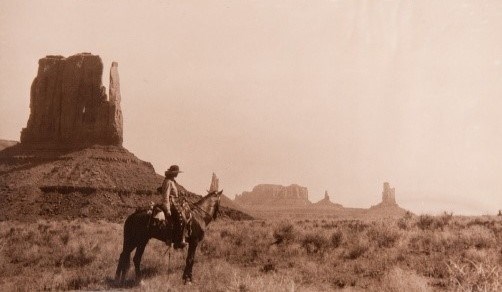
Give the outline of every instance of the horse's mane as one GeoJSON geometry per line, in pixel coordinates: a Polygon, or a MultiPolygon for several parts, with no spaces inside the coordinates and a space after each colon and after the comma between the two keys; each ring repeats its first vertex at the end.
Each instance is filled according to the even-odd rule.
{"type": "Polygon", "coordinates": [[[204,205],[209,201],[215,197],[218,193],[218,191],[212,191],[202,198],[196,202],[192,204],[194,206],[190,206],[193,211],[197,211],[197,209],[202,212],[205,213],[201,215],[205,216],[206,214],[211,216],[213,220],[216,219],[219,209],[219,204],[218,202],[212,206],[213,210],[204,210],[204,205]],[[213,215],[210,214],[214,209],[214,211],[213,215]]]}

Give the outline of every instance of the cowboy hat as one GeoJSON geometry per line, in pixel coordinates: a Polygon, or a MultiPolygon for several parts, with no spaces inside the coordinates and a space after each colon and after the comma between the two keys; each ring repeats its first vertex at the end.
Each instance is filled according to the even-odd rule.
{"type": "Polygon", "coordinates": [[[177,165],[171,165],[169,169],[167,171],[166,169],[165,175],[173,174],[177,173],[181,173],[183,172],[179,170],[179,166],[177,165]]]}

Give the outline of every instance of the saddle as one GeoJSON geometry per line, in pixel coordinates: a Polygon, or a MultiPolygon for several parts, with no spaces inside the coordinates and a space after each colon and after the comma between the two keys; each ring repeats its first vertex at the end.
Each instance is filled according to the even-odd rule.
{"type": "MultiPolygon", "coordinates": [[[[154,229],[164,230],[166,229],[171,231],[175,230],[174,224],[178,221],[173,219],[172,217],[166,218],[160,204],[154,204],[152,201],[148,208],[141,208],[142,210],[147,212],[150,216],[150,228],[156,228],[154,229]]],[[[183,225],[185,226],[186,236],[189,236],[191,233],[191,224],[189,224],[192,218],[191,210],[187,204],[183,204],[179,207],[173,204],[172,203],[171,208],[172,213],[174,208],[178,214],[179,219],[183,221],[183,225]],[[182,211],[184,214],[185,218],[183,218],[182,211]]]]}
{"type": "Polygon", "coordinates": [[[151,215],[151,222],[155,225],[163,225],[168,226],[168,221],[172,226],[172,220],[167,220],[164,213],[159,204],[154,204],[152,203],[147,213],[151,215]]]}

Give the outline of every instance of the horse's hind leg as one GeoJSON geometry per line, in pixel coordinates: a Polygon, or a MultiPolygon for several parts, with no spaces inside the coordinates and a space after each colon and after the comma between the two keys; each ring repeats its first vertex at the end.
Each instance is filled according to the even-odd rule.
{"type": "Polygon", "coordinates": [[[122,253],[120,255],[119,261],[116,272],[115,279],[116,283],[120,284],[124,284],[125,277],[130,266],[130,255],[132,251],[134,248],[134,246],[124,246],[122,253]]]}
{"type": "Polygon", "coordinates": [[[133,260],[135,267],[136,282],[139,283],[141,283],[142,278],[140,266],[141,262],[142,256],[144,252],[147,242],[145,242],[139,244],[136,250],[133,260]]]}

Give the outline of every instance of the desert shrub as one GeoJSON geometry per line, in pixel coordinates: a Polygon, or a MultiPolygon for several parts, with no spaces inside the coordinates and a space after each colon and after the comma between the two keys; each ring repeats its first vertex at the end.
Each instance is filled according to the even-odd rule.
{"type": "Polygon", "coordinates": [[[330,246],[334,248],[337,248],[342,244],[343,240],[343,234],[341,231],[337,230],[338,231],[333,232],[330,237],[330,246]]]}
{"type": "Polygon", "coordinates": [[[374,226],[368,230],[368,236],[372,241],[376,243],[378,247],[382,248],[382,247],[386,248],[394,246],[396,242],[398,242],[400,235],[397,231],[388,226],[380,225],[376,225],[378,226],[374,226]]]}
{"type": "Polygon", "coordinates": [[[486,263],[470,261],[469,260],[465,262],[451,261],[447,264],[451,284],[460,290],[465,291],[502,291],[502,271],[500,266],[486,263]]]}
{"type": "Polygon", "coordinates": [[[496,238],[492,231],[482,226],[477,226],[475,225],[465,230],[461,233],[462,235],[460,239],[462,239],[465,241],[465,245],[474,247],[478,249],[489,248],[496,245],[496,238]]]}
{"type": "Polygon", "coordinates": [[[410,226],[409,225],[409,220],[404,218],[403,216],[403,218],[399,218],[396,223],[399,228],[403,230],[408,230],[410,226]]]}
{"type": "Polygon", "coordinates": [[[356,244],[353,245],[348,248],[345,254],[345,258],[353,260],[358,258],[366,252],[369,248],[368,244],[366,242],[360,241],[356,241],[356,244]]]}
{"type": "Polygon", "coordinates": [[[301,243],[302,246],[309,254],[318,253],[322,252],[328,244],[328,240],[322,235],[317,233],[309,233],[304,236],[301,243]]]}
{"type": "Polygon", "coordinates": [[[410,225],[413,218],[413,214],[409,211],[405,211],[407,212],[402,216],[404,217],[399,218],[396,223],[399,228],[404,230],[408,230],[411,226],[410,225]]]}
{"type": "Polygon", "coordinates": [[[229,237],[231,234],[228,230],[222,230],[220,233],[220,237],[223,238],[229,237]]]}
{"type": "Polygon", "coordinates": [[[457,258],[460,258],[465,261],[482,262],[486,262],[495,263],[496,259],[493,255],[493,254],[490,250],[484,249],[469,248],[459,253],[461,255],[457,258]]]}
{"type": "Polygon", "coordinates": [[[61,233],[59,237],[60,237],[61,242],[65,245],[67,245],[71,237],[70,233],[67,231],[65,231],[61,233]]]}
{"type": "Polygon", "coordinates": [[[357,233],[363,232],[365,230],[370,226],[369,224],[362,222],[358,220],[354,220],[348,222],[347,226],[352,232],[357,233]]]}
{"type": "Polygon", "coordinates": [[[275,243],[278,244],[290,242],[295,238],[295,234],[296,232],[293,225],[292,224],[288,222],[289,223],[282,223],[277,227],[274,229],[273,234],[274,240],[275,238],[275,243]]]}
{"type": "Polygon", "coordinates": [[[430,215],[420,215],[417,220],[416,225],[418,227],[423,230],[428,230],[433,229],[434,219],[434,217],[430,215]]]}
{"type": "Polygon", "coordinates": [[[268,259],[266,264],[264,264],[260,270],[265,273],[271,272],[275,272],[276,270],[276,265],[271,261],[273,260],[268,259]]]}
{"type": "Polygon", "coordinates": [[[453,218],[453,213],[449,213],[445,211],[438,219],[439,221],[439,226],[442,227],[447,226],[453,218]]]}
{"type": "Polygon", "coordinates": [[[99,280],[92,277],[93,276],[83,275],[76,275],[70,279],[69,280],[67,284],[69,286],[65,287],[65,288],[69,290],[80,290],[84,288],[89,286],[91,283],[95,283],[99,280]]]}
{"type": "Polygon", "coordinates": [[[453,217],[453,215],[445,212],[444,214],[440,216],[422,215],[419,216],[416,222],[416,226],[421,229],[424,230],[434,230],[439,229],[443,230],[445,226],[447,226],[453,217]]]}
{"type": "Polygon", "coordinates": [[[72,253],[64,257],[60,263],[56,263],[59,265],[60,264],[67,268],[76,267],[83,267],[88,265],[94,261],[95,257],[92,253],[85,249],[84,245],[80,245],[77,252],[76,253],[72,253]]]}
{"type": "Polygon", "coordinates": [[[476,219],[470,220],[467,223],[467,227],[470,227],[474,225],[487,226],[491,224],[492,224],[493,221],[491,221],[484,219],[478,218],[474,218],[476,219]]]}
{"type": "MultiPolygon", "coordinates": [[[[431,288],[443,290],[501,290],[500,284],[496,281],[502,267],[502,220],[490,218],[455,217],[443,224],[445,230],[439,230],[435,222],[423,230],[417,226],[418,216],[407,219],[403,216],[408,224],[408,229],[397,228],[396,221],[377,222],[350,220],[326,221],[315,230],[313,220],[302,224],[291,221],[261,221],[239,222],[219,220],[212,224],[197,252],[195,274],[200,281],[194,282],[193,290],[212,291],[284,291],[288,290],[325,291],[341,288],[360,290],[389,291],[423,291],[427,281],[431,288]],[[383,239],[379,244],[378,239],[388,236],[387,232],[399,234],[392,245],[392,239],[383,239]],[[326,225],[334,225],[335,229],[330,230],[326,225]],[[279,240],[282,244],[270,244],[279,240]]],[[[69,222],[61,221],[40,221],[36,223],[0,222],[0,276],[0,291],[25,290],[29,291],[78,289],[85,290],[107,290],[115,288],[107,279],[113,277],[122,244],[122,224],[103,223],[78,220],[69,222]]],[[[184,290],[179,277],[186,260],[182,251],[172,253],[169,274],[165,244],[152,239],[146,250],[142,263],[146,287],[134,287],[133,290],[157,291],[166,288],[166,278],[173,290],[184,290]]],[[[446,221],[437,215],[433,221],[446,221]]],[[[129,280],[134,277],[131,269],[129,280]]]]}
{"type": "Polygon", "coordinates": [[[378,290],[387,292],[416,291],[431,291],[427,284],[427,280],[412,271],[405,271],[400,268],[396,267],[386,273],[382,279],[380,289],[378,290]]]}
{"type": "Polygon", "coordinates": [[[358,280],[357,276],[353,274],[337,274],[332,276],[331,283],[333,288],[338,290],[347,287],[351,287],[355,286],[358,280]]]}
{"type": "Polygon", "coordinates": [[[205,255],[215,255],[217,250],[217,248],[216,244],[212,241],[207,240],[207,237],[205,240],[201,242],[199,249],[202,254],[205,255]]]}
{"type": "Polygon", "coordinates": [[[322,222],[325,223],[320,226],[324,229],[332,229],[338,227],[338,224],[334,221],[330,221],[332,222],[322,222]]]}
{"type": "Polygon", "coordinates": [[[452,253],[462,249],[466,246],[463,240],[460,239],[457,233],[449,232],[444,232],[432,231],[428,230],[423,232],[418,233],[410,237],[408,245],[409,249],[413,251],[413,252],[422,253],[427,255],[434,252],[448,253],[452,253]]]}

